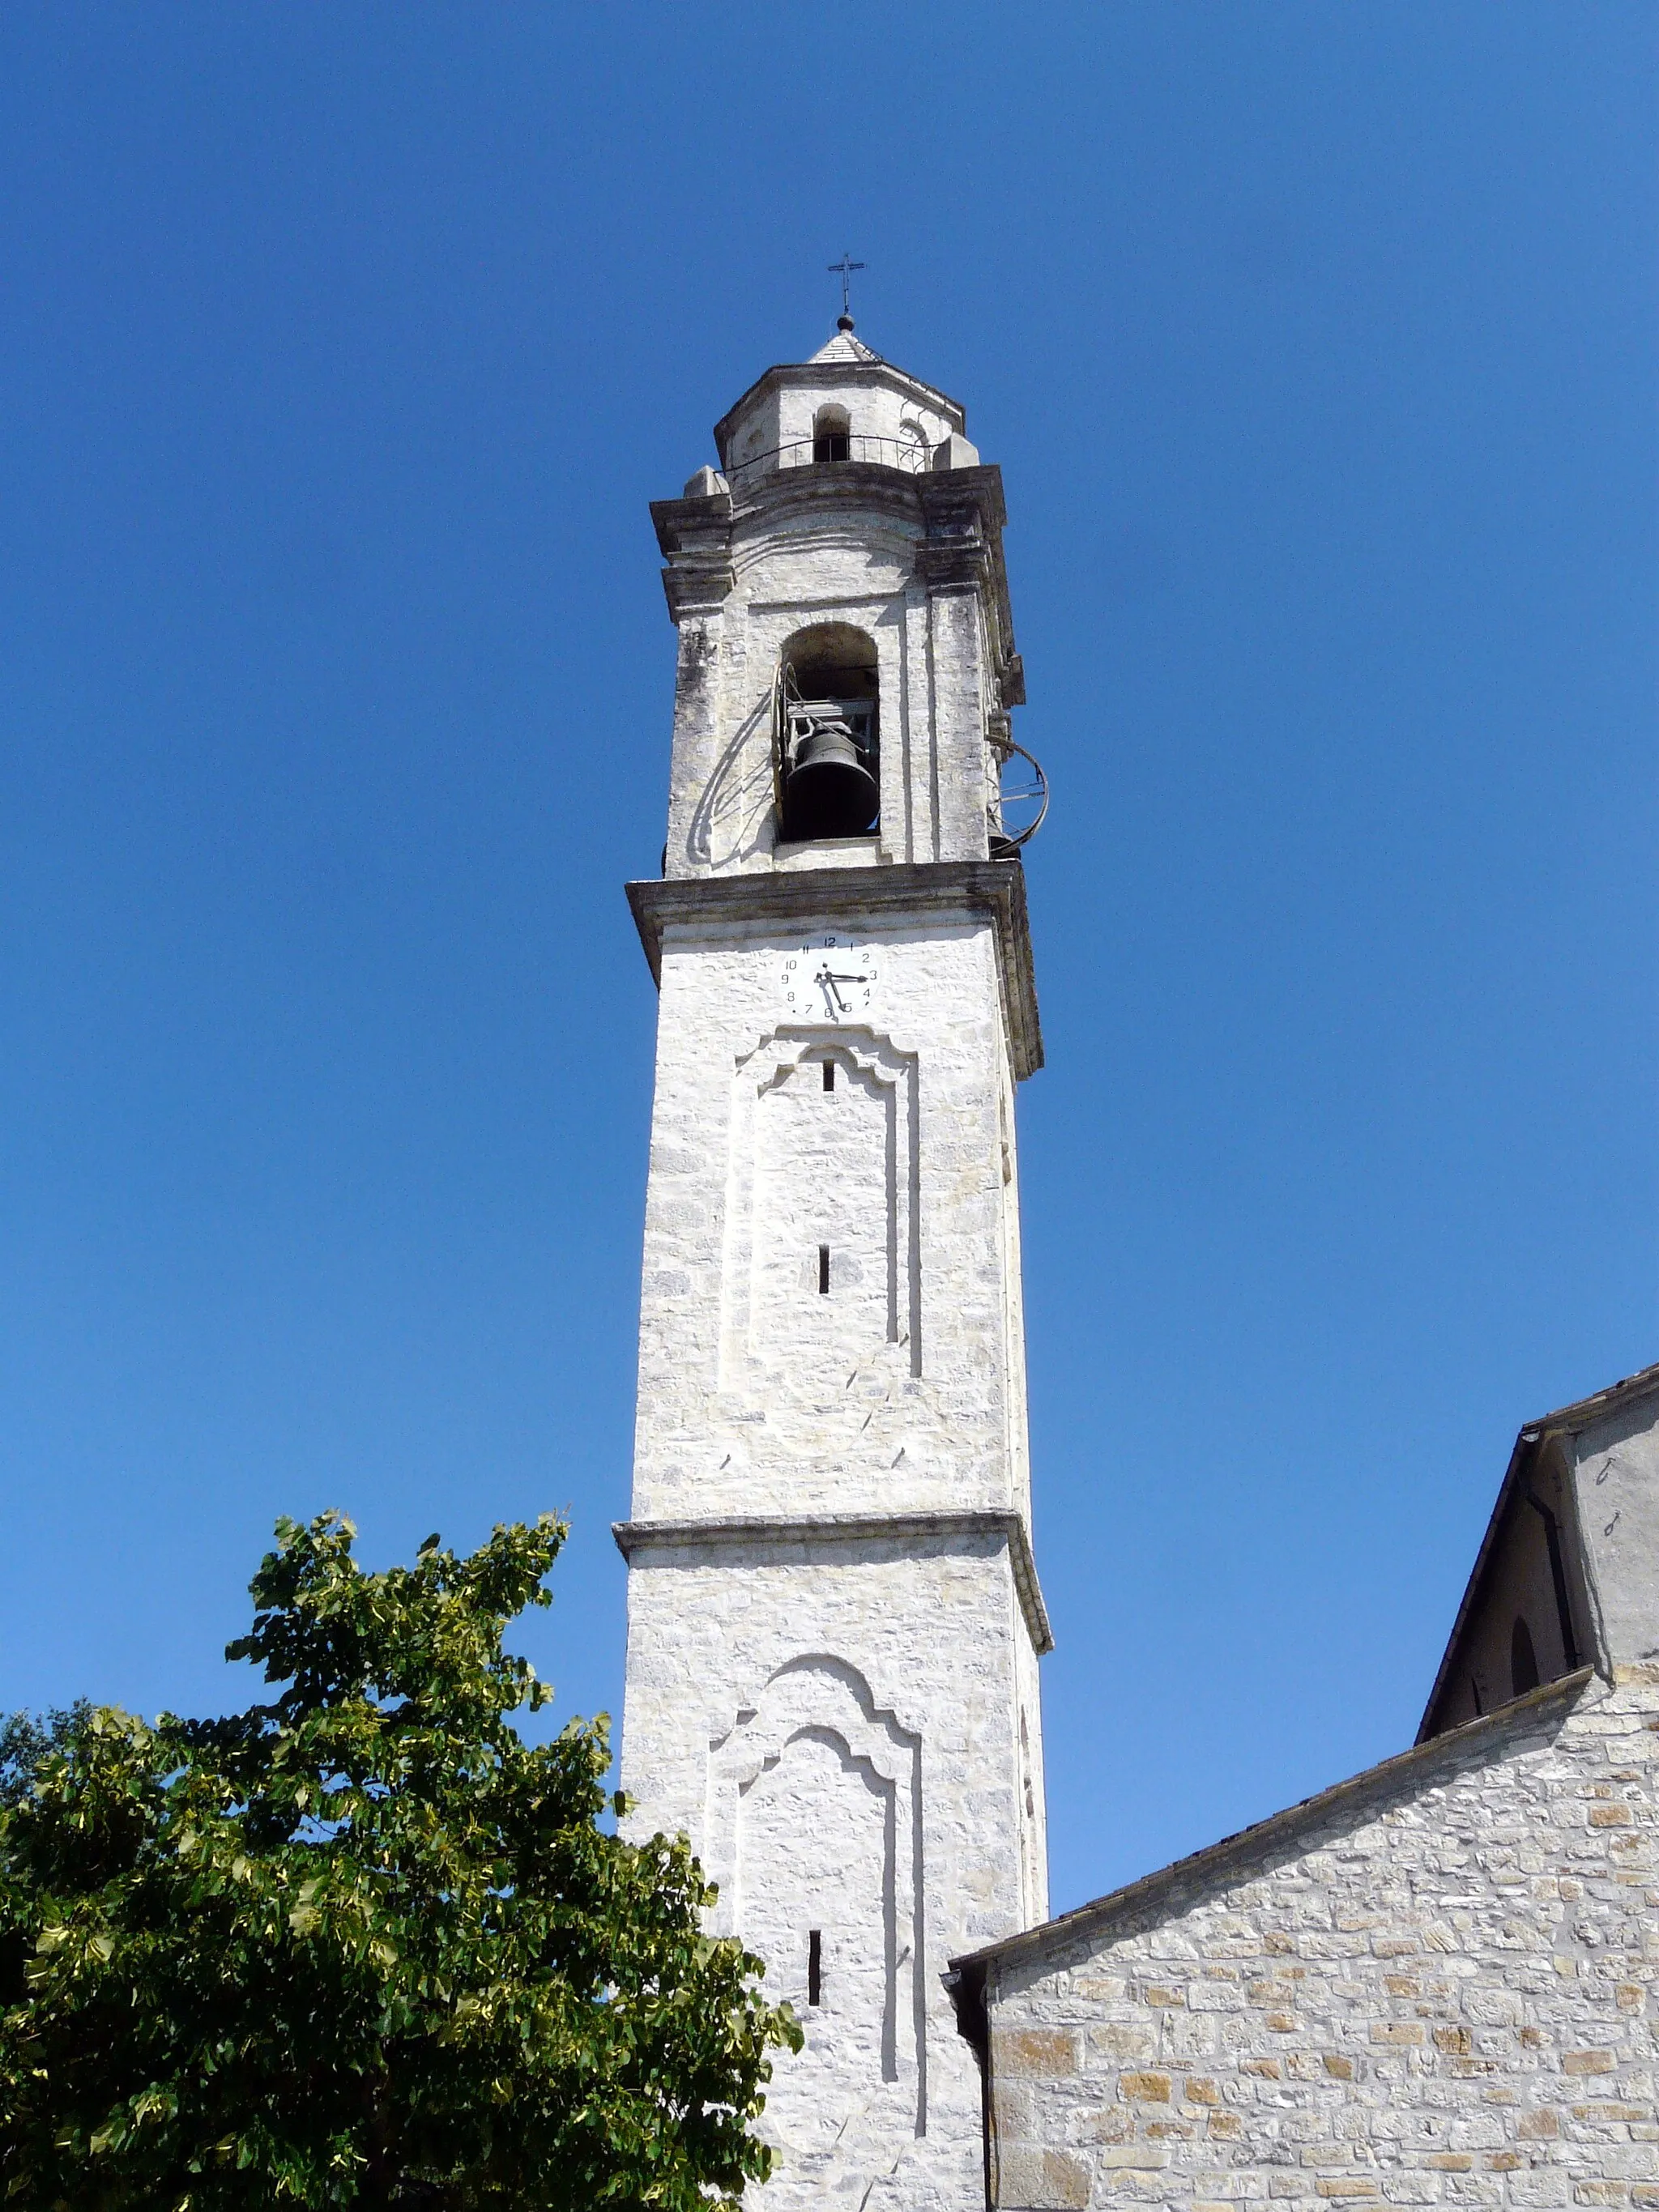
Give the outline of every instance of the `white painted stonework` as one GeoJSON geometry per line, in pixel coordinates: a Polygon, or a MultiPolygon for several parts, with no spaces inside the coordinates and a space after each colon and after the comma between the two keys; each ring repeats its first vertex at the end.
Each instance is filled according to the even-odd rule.
{"type": "Polygon", "coordinates": [[[879,362],[844,332],[817,362],[769,372],[720,428],[722,465],[654,510],[680,641],[665,878],[629,888],[661,992],[641,1296],[640,1381],[632,1518],[617,1533],[630,1565],[623,1774],[636,1832],[684,1832],[721,1889],[716,1919],[767,1960],[769,1991],[795,2003],[807,2048],[778,2063],[763,2129],[781,2154],[767,2203],[974,2208],[983,2201],[980,2082],[941,1980],[951,1956],[1033,1924],[1047,1913],[1038,1656],[1049,1640],[1031,1556],[1013,1092],[1041,1058],[1019,864],[992,858],[999,740],[1022,693],[1000,558],[1000,479],[967,447],[957,404],[879,362]],[[773,686],[794,639],[825,623],[866,641],[878,678],[880,822],[860,838],[780,846],[773,686]],[[853,459],[841,465],[776,448],[811,434],[828,406],[849,418],[853,459]],[[830,996],[809,980],[829,963],[843,981],[830,996]]]}

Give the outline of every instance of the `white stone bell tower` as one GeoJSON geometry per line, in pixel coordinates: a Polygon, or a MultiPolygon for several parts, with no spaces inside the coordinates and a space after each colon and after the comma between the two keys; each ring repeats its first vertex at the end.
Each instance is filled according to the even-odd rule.
{"type": "Polygon", "coordinates": [[[679,647],[664,877],[628,889],[660,997],[644,1257],[633,1518],[616,1531],[630,1570],[623,1772],[636,1832],[684,1831],[721,1891],[717,1920],[767,1960],[769,1994],[792,1999],[806,2030],[805,2053],[777,2063],[763,2129],[781,2154],[767,2204],[978,2208],[983,2202],[980,2087],[940,1978],[949,1959],[1047,1917],[1038,1659],[1051,1644],[1031,1552],[1013,1093],[1042,1060],[1021,864],[1000,813],[999,774],[1023,687],[1002,565],[1002,483],[966,441],[959,404],[870,352],[848,319],[810,362],[769,368],[715,429],[720,464],[653,509],[679,647]]]}

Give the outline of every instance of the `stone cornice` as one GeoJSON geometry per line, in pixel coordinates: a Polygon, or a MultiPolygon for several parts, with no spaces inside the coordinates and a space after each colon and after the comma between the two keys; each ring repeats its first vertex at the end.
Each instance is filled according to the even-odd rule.
{"type": "Polygon", "coordinates": [[[1017,1080],[1041,1068],[1043,1058],[1022,866],[1017,860],[899,863],[854,868],[770,870],[629,882],[626,891],[653,977],[659,983],[663,934],[672,925],[836,921],[854,915],[861,921],[912,916],[924,919],[955,909],[989,915],[994,922],[1011,1058],[1017,1080]]]}
{"type": "Polygon", "coordinates": [[[1005,708],[1024,703],[1024,665],[1015,646],[1002,544],[1006,513],[1000,470],[993,464],[913,475],[882,465],[850,462],[766,471],[757,474],[735,502],[731,493],[653,501],[650,511],[665,565],[662,576],[671,616],[678,624],[685,614],[715,611],[733,587],[733,530],[805,512],[847,519],[849,510],[882,508],[921,532],[915,547],[916,574],[931,593],[980,592],[984,602],[993,662],[1005,708]]]}
{"type": "Polygon", "coordinates": [[[624,1558],[631,1562],[636,1553],[652,1548],[683,1549],[739,1542],[756,1549],[806,1545],[825,1547],[879,1540],[900,1543],[1000,1535],[1006,1541],[1013,1578],[1027,1630],[1037,1655],[1044,1656],[1054,1648],[1054,1639],[1040,1587],[1024,1516],[1008,1508],[877,1515],[830,1515],[793,1517],[757,1516],[709,1520],[625,1522],[613,1524],[613,1536],[624,1558]]]}
{"type": "Polygon", "coordinates": [[[661,574],[672,620],[678,625],[687,613],[717,611],[736,580],[731,550],[732,500],[727,493],[713,495],[652,502],[651,512],[660,549],[667,563],[661,574]]]}

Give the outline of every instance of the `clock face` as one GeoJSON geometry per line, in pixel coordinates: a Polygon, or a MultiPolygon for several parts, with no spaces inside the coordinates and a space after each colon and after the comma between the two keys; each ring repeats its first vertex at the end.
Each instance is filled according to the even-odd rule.
{"type": "Polygon", "coordinates": [[[781,960],[779,974],[783,997],[791,1014],[798,1020],[836,1023],[859,1018],[870,1012],[877,976],[874,949],[843,933],[825,933],[813,935],[790,947],[781,960]]]}

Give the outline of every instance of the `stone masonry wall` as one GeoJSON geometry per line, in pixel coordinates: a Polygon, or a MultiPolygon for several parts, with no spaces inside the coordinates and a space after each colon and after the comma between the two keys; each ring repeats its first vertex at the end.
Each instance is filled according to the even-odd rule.
{"type": "MultiPolygon", "coordinates": [[[[1036,1680],[1004,1539],[872,1534],[857,1541],[825,1536],[693,1538],[635,1552],[631,1562],[623,1786],[639,1803],[629,1832],[684,1832],[721,1891],[712,1926],[737,1932],[767,1960],[767,1995],[794,2002],[807,2030],[805,2052],[778,2058],[763,2129],[781,2160],[761,2201],[774,2212],[832,2199],[876,2212],[975,2212],[983,2201],[980,2087],[972,2054],[958,2036],[940,1974],[952,1953],[1013,1929],[1022,1919],[1022,1861],[1042,1851],[1041,1806],[1024,1821],[1015,1686],[1036,1680]],[[855,1769],[887,1806],[885,1847],[854,1869],[863,1893],[837,1899],[820,1863],[824,1851],[853,1865],[857,1843],[855,1769]],[[827,1980],[821,2007],[807,2005],[805,1932],[823,1928],[827,1980]],[[876,1965],[886,1917],[887,1999],[866,2004],[854,1986],[860,1968],[876,1965]],[[751,1817],[772,1767],[785,1794],[777,1811],[792,1846],[751,1817]],[[798,1765],[797,1752],[836,1755],[798,1765]]],[[[1027,1728],[1041,1757],[1036,1706],[1027,1728]]]]}
{"type": "Polygon", "coordinates": [[[1282,2205],[1658,2206],[1659,1870],[1655,1863],[1659,1666],[1620,1668],[1616,1686],[1553,1686],[1421,1749],[1172,1873],[1075,1916],[991,1966],[986,1996],[990,2026],[994,2203],[1005,2208],[1282,2205]]]}
{"type": "MultiPolygon", "coordinates": [[[[808,933],[807,924],[673,937],[665,943],[642,1275],[640,1377],[633,1500],[635,1518],[919,1510],[1028,1504],[1023,1368],[1009,1318],[1018,1314],[1019,1286],[1003,1269],[1018,1262],[1016,1186],[1001,1176],[999,1106],[1006,1082],[993,933],[987,918],[963,911],[848,931],[874,953],[878,979],[869,1015],[837,1030],[796,1023],[782,994],[781,965],[808,933]],[[902,1244],[901,1341],[871,1341],[849,1307],[844,1341],[804,1337],[798,1310],[817,1304],[817,1248],[823,1238],[842,1244],[825,1176],[799,1175],[793,1202],[775,1187],[775,1219],[756,1219],[753,1200],[765,1188],[754,1102],[781,1063],[810,1054],[841,1054],[840,1089],[809,1098],[827,1129],[847,1116],[854,1066],[873,1068],[898,1093],[902,1224],[871,1221],[871,1237],[902,1244]],[[750,1327],[746,1302],[756,1242],[793,1240],[806,1273],[793,1316],[770,1338],[750,1327]]],[[[833,1258],[825,1328],[842,1313],[833,1258]]],[[[829,884],[824,919],[846,930],[829,884]]]]}

